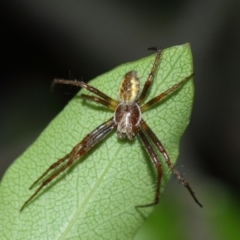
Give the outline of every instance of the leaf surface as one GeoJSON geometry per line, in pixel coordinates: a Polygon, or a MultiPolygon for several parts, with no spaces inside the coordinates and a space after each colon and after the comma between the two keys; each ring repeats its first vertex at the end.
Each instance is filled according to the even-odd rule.
{"type": "MultiPolygon", "coordinates": [[[[1,182],[0,195],[0,220],[1,224],[0,239],[86,239],[132,239],[134,235],[153,208],[136,209],[135,206],[152,202],[155,192],[155,179],[156,173],[138,138],[132,141],[117,138],[115,131],[108,136],[102,142],[97,145],[68,170],[50,184],[31,201],[20,214],[19,209],[36,188],[28,190],[29,186],[54,162],[70,151],[83,137],[112,116],[113,112],[92,102],[88,102],[80,98],[80,93],[90,94],[83,88],[69,103],[65,108],[48,126],[31,147],[17,159],[7,171],[1,182]]],[[[160,139],[170,155],[172,162],[176,161],[178,155],[179,141],[189,121],[192,106],[193,94],[193,83],[190,79],[184,86],[173,94],[143,113],[144,119],[160,139]]],[[[172,47],[164,50],[154,79],[146,98],[145,102],[164,91],[192,73],[192,58],[189,43],[184,45],[172,47]]],[[[152,66],[155,56],[155,54],[143,59],[122,65],[96,78],[88,83],[117,100],[117,93],[120,82],[124,74],[131,70],[136,70],[143,86],[152,66]]],[[[165,170],[162,185],[164,186],[169,176],[169,171],[165,167],[164,158],[160,157],[165,170]]]]}

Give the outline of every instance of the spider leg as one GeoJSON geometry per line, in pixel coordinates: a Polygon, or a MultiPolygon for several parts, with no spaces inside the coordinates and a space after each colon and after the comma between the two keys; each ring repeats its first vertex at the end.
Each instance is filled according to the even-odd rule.
{"type": "Polygon", "coordinates": [[[138,100],[138,104],[142,102],[145,97],[148,90],[151,84],[153,78],[156,71],[157,66],[159,62],[162,51],[159,47],[157,50],[156,48],[157,54],[156,52],[156,57],[154,62],[150,73],[144,85],[144,87],[140,96],[138,100]]]}
{"type": "Polygon", "coordinates": [[[54,79],[54,83],[56,84],[57,83],[69,85],[72,85],[84,88],[93,93],[102,98],[106,101],[112,106],[113,106],[117,107],[118,103],[117,101],[111,98],[102,92],[95,88],[85,83],[85,82],[73,80],[58,79],[54,79]]]}
{"type": "Polygon", "coordinates": [[[114,122],[113,118],[112,118],[102,124],[95,129],[89,134],[78,144],[73,148],[71,152],[64,157],[53,164],[39,177],[32,186],[34,185],[41,179],[51,170],[58,166],[59,165],[63,162],[67,160],[67,162],[63,165],[55,172],[50,175],[47,179],[45,179],[37,189],[23,205],[20,210],[20,212],[24,209],[27,204],[40,192],[42,188],[43,188],[55,178],[62,172],[74,163],[78,158],[82,156],[86,153],[94,146],[109,134],[116,126],[115,122],[114,122]]]}
{"type": "Polygon", "coordinates": [[[151,129],[146,123],[144,120],[141,120],[140,124],[142,129],[146,132],[148,136],[159,151],[164,157],[167,164],[170,169],[177,178],[187,189],[192,197],[199,206],[202,207],[202,205],[198,200],[195,195],[189,184],[182,175],[174,166],[172,163],[168,154],[164,147],[160,141],[151,129]]]}
{"type": "Polygon", "coordinates": [[[66,161],[70,156],[71,153],[72,153],[75,148],[79,147],[80,143],[78,145],[74,147],[70,153],[66,154],[65,156],[54,163],[38,178],[29,188],[30,190],[45,176],[52,170],[56,168],[62,163],[66,161]]]}
{"type": "Polygon", "coordinates": [[[147,207],[155,205],[159,202],[159,197],[161,184],[162,172],[162,167],[158,157],[150,143],[143,131],[140,129],[139,128],[138,135],[140,138],[145,149],[150,157],[152,162],[156,168],[157,170],[157,174],[156,189],[154,201],[151,203],[142,205],[138,205],[135,207],[147,207]]]}
{"type": "Polygon", "coordinates": [[[50,166],[37,180],[31,185],[29,189],[31,189],[45,176],[52,170],[56,169],[57,167],[68,159],[72,156],[76,154],[85,144],[91,140],[97,139],[96,138],[101,132],[105,130],[105,123],[104,123],[98,127],[89,134],[79,143],[67,154],[62,158],[57,161],[50,166]]]}
{"type": "Polygon", "coordinates": [[[87,95],[85,94],[81,94],[81,98],[82,97],[89,100],[99,103],[105,106],[114,111],[116,108],[116,106],[110,105],[112,104],[108,102],[101,98],[94,96],[87,95]]]}
{"type": "Polygon", "coordinates": [[[188,80],[192,78],[194,74],[192,72],[192,74],[183,79],[179,82],[171,87],[167,90],[159,95],[155,97],[140,107],[142,112],[143,111],[144,111],[154,104],[156,103],[168,95],[172,93],[178,89],[188,80]]]}

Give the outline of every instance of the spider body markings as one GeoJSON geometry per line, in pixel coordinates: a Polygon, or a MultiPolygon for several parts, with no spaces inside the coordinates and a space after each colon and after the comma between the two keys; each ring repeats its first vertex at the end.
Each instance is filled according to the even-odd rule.
{"type": "Polygon", "coordinates": [[[136,129],[138,128],[142,117],[141,116],[141,111],[139,106],[137,102],[136,101],[139,95],[140,91],[140,82],[136,72],[135,71],[131,71],[126,74],[125,75],[121,83],[118,96],[119,96],[119,103],[117,107],[116,108],[114,115],[114,121],[117,126],[117,134],[119,138],[123,138],[127,137],[130,140],[134,139],[135,135],[138,130],[136,129]]]}
{"type": "Polygon", "coordinates": [[[165,91],[143,104],[145,97],[154,77],[155,72],[160,60],[162,49],[150,48],[150,50],[156,50],[156,56],[153,65],[141,92],[140,89],[140,82],[136,71],[130,71],[124,75],[118,91],[118,100],[113,99],[97,89],[81,81],[58,79],[54,79],[54,83],[61,84],[73,85],[87,89],[90,92],[94,93],[96,95],[90,95],[82,94],[81,96],[86,99],[96,102],[105,106],[114,111],[114,115],[110,119],[103,123],[83,138],[83,140],[79,143],[67,154],[65,156],[54,163],[30,186],[30,190],[45,177],[49,173],[50,173],[37,189],[25,202],[19,211],[22,211],[29,202],[48,184],[55,178],[98,143],[106,137],[112,130],[116,129],[118,138],[127,138],[132,141],[136,136],[140,138],[142,144],[156,169],[157,173],[156,188],[154,200],[150,203],[136,206],[137,207],[147,207],[156,205],[159,201],[162,173],[162,166],[156,151],[157,149],[162,154],[168,167],[182,184],[186,187],[190,194],[198,205],[202,207],[201,203],[197,199],[189,184],[177,169],[173,165],[167,152],[161,142],[144,120],[141,113],[150,107],[178,89],[194,75],[192,73],[165,91]],[[54,170],[51,174],[50,172],[54,170]]]}

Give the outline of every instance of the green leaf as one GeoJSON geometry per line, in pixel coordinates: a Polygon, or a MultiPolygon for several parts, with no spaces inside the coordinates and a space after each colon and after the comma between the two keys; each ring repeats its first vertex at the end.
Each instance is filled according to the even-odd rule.
{"type": "MultiPolygon", "coordinates": [[[[31,201],[20,214],[19,210],[22,205],[35,190],[28,191],[29,186],[54,162],[66,154],[87,134],[103,122],[110,118],[114,114],[109,110],[92,102],[81,99],[78,93],[66,107],[49,125],[29,149],[18,158],[7,171],[1,182],[0,197],[1,226],[0,239],[120,239],[132,239],[134,235],[153,208],[136,209],[135,206],[152,202],[155,192],[155,171],[138,138],[132,141],[125,139],[118,139],[115,132],[111,134],[83,157],[78,160],[76,164],[50,184],[31,201]]],[[[144,119],[157,135],[166,148],[173,162],[175,162],[178,155],[179,141],[189,121],[193,97],[193,84],[191,79],[180,89],[173,94],[143,113],[144,119]]],[[[192,58],[189,44],[168,48],[163,51],[160,64],[146,100],[150,99],[162,92],[192,73],[192,58]]],[[[117,100],[117,92],[121,79],[125,73],[131,70],[137,71],[143,85],[151,69],[155,54],[143,59],[122,65],[88,83],[117,100]]],[[[163,186],[169,177],[169,170],[166,170],[164,159],[160,156],[165,169],[163,180],[163,186]]],[[[80,93],[88,93],[84,88],[80,93]]]]}

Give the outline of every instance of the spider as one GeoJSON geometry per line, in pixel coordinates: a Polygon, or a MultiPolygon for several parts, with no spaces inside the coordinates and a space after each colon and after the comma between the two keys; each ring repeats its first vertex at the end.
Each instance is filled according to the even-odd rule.
{"type": "Polygon", "coordinates": [[[153,98],[149,102],[142,104],[151,84],[157,67],[159,63],[162,50],[158,48],[150,48],[148,49],[156,51],[156,56],[149,74],[142,91],[140,91],[140,82],[136,71],[133,70],[126,73],[123,78],[118,91],[119,101],[113,99],[97,89],[81,81],[58,79],[54,79],[54,84],[63,84],[72,85],[85,88],[96,95],[90,95],[82,94],[81,96],[86,99],[103,105],[113,111],[114,111],[114,115],[83,138],[83,140],[74,147],[70,152],[50,166],[30,187],[30,190],[52,170],[56,170],[46,178],[32,195],[28,199],[23,205],[20,210],[21,212],[29,202],[48,184],[60,174],[74,163],[78,159],[85,154],[98,143],[102,140],[111,132],[116,129],[118,138],[127,138],[132,141],[137,136],[138,136],[156,169],[157,175],[155,195],[153,202],[142,205],[138,205],[135,207],[149,207],[158,204],[159,200],[162,172],[162,167],[157,154],[156,149],[162,154],[168,167],[177,178],[187,189],[192,197],[201,208],[202,204],[199,202],[189,184],[177,169],[173,165],[167,152],[161,142],[144,120],[142,116],[142,113],[153,105],[178,89],[194,75],[192,73],[174,85],[164,92],[153,98]]]}

